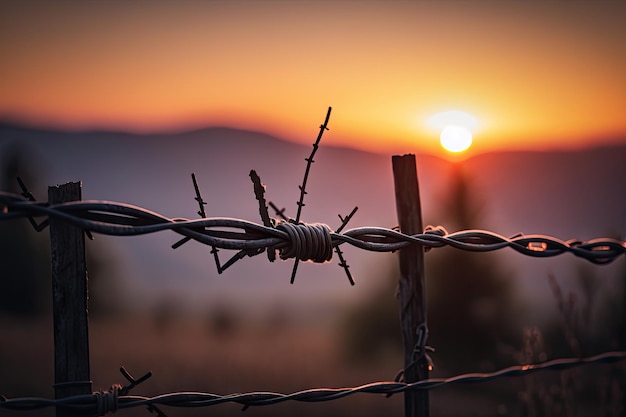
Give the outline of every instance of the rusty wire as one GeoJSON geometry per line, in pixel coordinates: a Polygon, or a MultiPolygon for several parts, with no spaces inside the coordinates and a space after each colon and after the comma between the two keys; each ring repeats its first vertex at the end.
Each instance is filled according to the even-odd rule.
{"type": "Polygon", "coordinates": [[[103,396],[112,404],[106,408],[106,412],[112,412],[116,410],[143,406],[194,407],[205,407],[225,403],[236,403],[242,405],[245,409],[252,406],[272,405],[288,401],[307,402],[318,402],[336,400],[359,393],[374,394],[389,396],[411,390],[430,390],[454,384],[482,383],[506,377],[522,377],[540,371],[558,371],[591,364],[610,363],[626,360],[626,351],[616,351],[583,358],[566,358],[553,360],[541,363],[512,366],[490,373],[469,373],[447,378],[433,378],[410,383],[394,381],[378,382],[347,388],[316,388],[285,394],[273,392],[255,392],[221,395],[212,393],[194,392],[178,392],[149,397],[134,395],[127,395],[128,387],[86,395],[80,395],[56,399],[26,397],[0,400],[0,409],[23,411],[53,407],[57,407],[92,413],[102,410],[103,396]]]}

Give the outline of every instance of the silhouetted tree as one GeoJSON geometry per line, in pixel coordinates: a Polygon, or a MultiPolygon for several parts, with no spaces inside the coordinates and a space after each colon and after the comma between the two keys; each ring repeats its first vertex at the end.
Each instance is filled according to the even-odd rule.
{"type": "MultiPolygon", "coordinates": [[[[521,333],[520,310],[514,295],[512,272],[503,270],[497,253],[476,253],[446,247],[430,251],[426,255],[426,269],[428,300],[428,320],[430,332],[429,343],[437,349],[435,356],[456,371],[461,372],[492,369],[504,363],[510,363],[510,357],[500,359],[503,345],[518,345],[521,333]]],[[[471,186],[470,180],[460,165],[453,165],[450,188],[437,221],[451,231],[483,228],[488,229],[481,217],[483,203],[471,186]]]]}

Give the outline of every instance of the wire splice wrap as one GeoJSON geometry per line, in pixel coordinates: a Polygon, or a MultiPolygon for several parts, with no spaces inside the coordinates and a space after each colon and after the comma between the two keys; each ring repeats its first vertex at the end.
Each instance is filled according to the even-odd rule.
{"type": "Polygon", "coordinates": [[[289,238],[290,243],[279,251],[280,256],[282,260],[296,258],[303,261],[311,261],[317,263],[323,263],[332,260],[333,246],[331,235],[331,229],[327,225],[319,223],[309,224],[301,223],[297,224],[289,222],[280,222],[276,225],[276,229],[286,232],[289,238]]]}

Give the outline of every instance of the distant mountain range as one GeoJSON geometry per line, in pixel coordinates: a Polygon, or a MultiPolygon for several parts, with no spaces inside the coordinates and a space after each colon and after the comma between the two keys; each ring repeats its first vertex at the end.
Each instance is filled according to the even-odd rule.
{"type": "MultiPolygon", "coordinates": [[[[24,169],[35,173],[41,182],[29,185],[38,200],[46,200],[46,186],[77,180],[83,181],[83,198],[109,200],[135,204],[171,217],[198,218],[190,174],[196,173],[209,216],[242,218],[261,223],[248,172],[254,168],[266,185],[266,198],[295,216],[300,184],[311,148],[276,138],[262,133],[224,128],[212,128],[177,134],[138,135],[114,132],[68,132],[40,130],[0,123],[0,164],[12,154],[19,153],[26,163],[24,169]]],[[[517,232],[547,234],[566,240],[573,238],[588,239],[626,234],[626,200],[623,183],[626,176],[626,145],[573,151],[531,152],[499,152],[479,155],[457,164],[469,175],[476,198],[484,202],[483,221],[475,228],[485,228],[504,235],[511,235],[517,232]]],[[[149,305],[169,297],[180,298],[191,306],[202,306],[209,302],[244,302],[252,307],[278,303],[308,305],[330,308],[347,299],[353,300],[371,289],[394,259],[391,254],[369,254],[355,248],[345,247],[346,257],[357,280],[355,288],[349,286],[342,270],[335,265],[302,264],[294,286],[288,285],[291,262],[268,263],[265,256],[242,260],[218,277],[207,247],[191,242],[174,251],[169,246],[179,238],[176,234],[165,232],[141,237],[96,237],[105,252],[119,265],[124,286],[134,299],[149,305]]],[[[394,227],[396,222],[391,156],[328,146],[323,140],[311,170],[302,218],[306,222],[324,222],[335,228],[340,224],[338,215],[346,216],[355,205],[360,208],[348,227],[369,226],[394,227]]],[[[540,294],[539,298],[549,292],[545,277],[548,270],[564,276],[585,263],[569,255],[548,259],[530,259],[508,250],[502,257],[513,266],[524,293],[540,294]]],[[[454,164],[430,155],[417,155],[424,223],[440,223],[440,203],[445,197],[454,164]]],[[[625,265],[622,258],[610,267],[599,267],[598,273],[612,273],[625,265]]]]}

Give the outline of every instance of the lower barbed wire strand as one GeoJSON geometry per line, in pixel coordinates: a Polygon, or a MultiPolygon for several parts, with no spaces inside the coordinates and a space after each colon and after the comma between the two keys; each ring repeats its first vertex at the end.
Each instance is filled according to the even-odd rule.
{"type": "MultiPolygon", "coordinates": [[[[153,397],[147,397],[132,395],[118,396],[116,402],[116,410],[149,405],[159,405],[175,407],[203,407],[230,402],[239,404],[245,407],[278,404],[286,401],[315,402],[335,400],[359,393],[391,395],[410,390],[430,390],[453,384],[472,383],[481,383],[501,378],[520,377],[541,371],[558,371],[591,364],[610,363],[626,360],[626,351],[615,351],[584,358],[563,358],[536,364],[518,365],[509,367],[490,373],[469,373],[446,378],[433,378],[410,383],[400,382],[377,382],[349,388],[317,388],[286,394],[271,392],[256,392],[222,395],[198,392],[182,392],[165,394],[153,397]]],[[[100,410],[98,395],[94,393],[93,395],[82,395],[53,400],[44,398],[17,398],[0,401],[0,409],[19,410],[32,410],[55,406],[80,410],[100,410]]],[[[108,412],[113,412],[111,407],[108,412]]]]}

